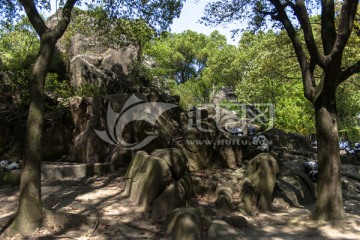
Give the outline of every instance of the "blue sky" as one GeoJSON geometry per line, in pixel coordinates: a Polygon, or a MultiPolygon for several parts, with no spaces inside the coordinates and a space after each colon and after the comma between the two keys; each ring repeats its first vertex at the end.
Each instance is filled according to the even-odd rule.
{"type": "Polygon", "coordinates": [[[215,27],[217,28],[206,26],[197,22],[203,16],[203,12],[207,2],[210,2],[210,0],[187,0],[184,5],[181,13],[180,18],[174,19],[173,23],[171,26],[171,32],[178,33],[182,32],[186,30],[190,30],[209,35],[212,31],[217,30],[223,35],[225,35],[229,44],[233,44],[237,45],[237,44],[241,36],[236,36],[235,41],[231,39],[231,35],[232,35],[230,31],[236,27],[234,25],[226,27],[222,26],[215,27]]]}

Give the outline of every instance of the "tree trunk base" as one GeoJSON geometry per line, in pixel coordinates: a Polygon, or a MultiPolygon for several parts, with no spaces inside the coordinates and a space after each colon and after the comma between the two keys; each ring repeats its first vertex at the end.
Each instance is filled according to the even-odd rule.
{"type": "Polygon", "coordinates": [[[42,229],[48,230],[51,235],[56,235],[56,233],[63,232],[67,229],[80,227],[80,226],[84,225],[88,228],[92,226],[95,228],[99,223],[99,218],[95,217],[86,217],[82,215],[61,212],[49,210],[43,208],[43,220],[40,226],[34,224],[30,224],[26,223],[27,226],[25,227],[21,225],[20,221],[17,221],[16,217],[6,230],[4,235],[8,237],[14,236],[19,234],[22,236],[30,236],[36,233],[37,230],[42,229]]]}

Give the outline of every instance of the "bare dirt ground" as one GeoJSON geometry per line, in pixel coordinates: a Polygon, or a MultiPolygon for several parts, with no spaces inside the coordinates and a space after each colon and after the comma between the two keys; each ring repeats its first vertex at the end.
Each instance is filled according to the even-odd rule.
{"type": "MultiPolygon", "coordinates": [[[[171,236],[166,233],[165,220],[154,221],[150,220],[145,211],[136,207],[124,197],[123,192],[125,177],[118,174],[111,174],[103,177],[94,177],[78,180],[66,179],[50,182],[43,182],[42,189],[44,207],[53,211],[71,213],[77,215],[67,215],[63,218],[53,214],[47,214],[45,222],[46,226],[29,237],[24,238],[19,235],[10,237],[5,234],[5,229],[16,211],[19,197],[19,188],[12,186],[0,187],[1,206],[0,211],[0,239],[124,239],[171,239],[171,236]],[[76,221],[72,221],[79,215],[87,217],[76,221]]],[[[286,207],[282,204],[274,202],[274,212],[258,214],[247,218],[248,226],[237,230],[239,239],[275,240],[302,239],[318,240],[323,239],[360,239],[360,192],[346,196],[345,204],[347,215],[347,220],[330,224],[321,222],[311,221],[308,216],[312,206],[297,208],[286,207]]],[[[215,198],[198,196],[193,199],[194,205],[203,205],[213,208],[215,198]]],[[[221,220],[222,216],[220,212],[218,216],[221,220]]]]}

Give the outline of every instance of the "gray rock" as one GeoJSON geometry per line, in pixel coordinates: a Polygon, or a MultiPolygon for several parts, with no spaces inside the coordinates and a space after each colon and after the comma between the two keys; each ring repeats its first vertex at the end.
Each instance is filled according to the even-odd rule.
{"type": "Polygon", "coordinates": [[[184,172],[188,170],[188,164],[187,160],[180,149],[174,148],[168,148],[164,149],[158,149],[154,150],[151,154],[153,156],[164,159],[168,164],[172,173],[172,175],[175,180],[179,180],[186,173],[184,172]]]}
{"type": "Polygon", "coordinates": [[[222,213],[227,214],[228,214],[234,211],[234,208],[232,204],[231,199],[227,196],[223,195],[219,195],[221,196],[218,196],[215,202],[215,207],[221,211],[222,213]]]}
{"type": "Polygon", "coordinates": [[[165,191],[161,193],[161,195],[155,199],[153,203],[152,202],[151,218],[155,220],[160,219],[166,216],[170,212],[176,208],[183,207],[185,207],[187,204],[185,196],[186,195],[185,190],[182,186],[182,185],[177,182],[175,182],[165,189],[165,191]]]}
{"type": "Polygon", "coordinates": [[[270,210],[272,201],[272,196],[275,186],[277,176],[280,172],[280,168],[277,160],[272,154],[268,153],[261,153],[249,162],[244,174],[245,180],[240,196],[241,207],[243,208],[247,214],[251,214],[257,209],[261,211],[265,211],[270,210]]]}
{"type": "Polygon", "coordinates": [[[283,199],[291,206],[299,207],[308,204],[314,203],[316,199],[316,192],[315,185],[310,179],[305,172],[304,167],[307,159],[301,156],[293,156],[292,154],[291,160],[284,162],[281,170],[281,174],[276,181],[275,196],[283,199]]]}
{"type": "Polygon", "coordinates": [[[195,208],[178,208],[173,211],[167,216],[166,223],[167,233],[172,235],[173,239],[178,240],[201,240],[201,214],[199,209],[195,208]]]}
{"type": "Polygon", "coordinates": [[[143,151],[138,151],[130,165],[126,174],[125,193],[129,198],[133,202],[139,206],[146,207],[165,190],[169,182],[171,182],[171,173],[166,161],[152,156],[143,151]]]}
{"type": "Polygon", "coordinates": [[[189,164],[190,171],[196,171],[205,168],[210,165],[212,158],[212,153],[213,155],[212,149],[210,144],[213,140],[212,135],[209,133],[201,131],[195,128],[190,128],[185,131],[183,135],[183,142],[180,146],[182,151],[188,160],[189,164]]]}
{"type": "Polygon", "coordinates": [[[238,240],[242,239],[239,235],[239,233],[232,227],[224,221],[222,220],[214,220],[210,226],[209,230],[208,231],[208,240],[220,240],[218,239],[225,240],[238,240]]]}
{"type": "Polygon", "coordinates": [[[230,225],[234,227],[239,229],[243,229],[249,226],[248,222],[245,217],[241,216],[238,216],[235,215],[231,216],[225,216],[223,220],[230,225]]]}

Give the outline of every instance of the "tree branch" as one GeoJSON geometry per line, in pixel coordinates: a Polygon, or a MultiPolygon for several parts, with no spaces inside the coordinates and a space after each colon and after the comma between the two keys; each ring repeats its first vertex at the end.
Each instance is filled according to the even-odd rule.
{"type": "Polygon", "coordinates": [[[321,34],[324,51],[324,54],[327,55],[331,52],[334,46],[336,37],[335,20],[335,8],[334,1],[332,0],[322,0],[321,3],[321,7],[322,11],[321,16],[321,34]]]}
{"type": "Polygon", "coordinates": [[[285,28],[295,50],[296,55],[300,66],[303,82],[304,90],[304,96],[312,102],[315,100],[315,89],[313,86],[313,77],[311,74],[304,50],[300,41],[298,37],[295,29],[287,15],[284,7],[279,0],[269,0],[274,6],[277,9],[278,13],[274,18],[282,23],[285,28]]]}
{"type": "Polygon", "coordinates": [[[293,9],[296,16],[299,21],[304,33],[304,39],[309,53],[311,57],[316,63],[318,65],[323,68],[326,66],[325,56],[324,55],[320,53],[316,44],[314,37],[310,20],[307,11],[306,6],[303,0],[297,0],[295,5],[290,6],[293,8],[293,9]]]}
{"type": "Polygon", "coordinates": [[[344,49],[351,34],[354,23],[356,13],[359,0],[344,0],[342,6],[340,14],[340,18],[338,27],[338,31],[336,39],[329,57],[332,58],[332,56],[336,55],[343,52],[344,49]]]}
{"type": "Polygon", "coordinates": [[[23,6],[27,16],[32,25],[39,36],[41,37],[48,29],[44,21],[40,15],[37,9],[33,0],[19,0],[19,1],[22,5],[23,6]]]}
{"type": "Polygon", "coordinates": [[[354,74],[356,73],[360,73],[360,60],[354,64],[343,71],[342,72],[339,79],[338,85],[345,81],[346,80],[354,74]]]}
{"type": "Polygon", "coordinates": [[[316,88],[316,84],[315,80],[314,73],[316,67],[316,63],[311,57],[309,65],[310,73],[312,77],[312,85],[315,89],[316,88]]]}
{"type": "Polygon", "coordinates": [[[55,38],[58,39],[61,37],[66,30],[69,23],[70,23],[71,17],[71,13],[73,8],[75,4],[78,0],[68,0],[65,4],[62,10],[62,17],[58,23],[54,28],[53,31],[52,29],[55,38]]]}

